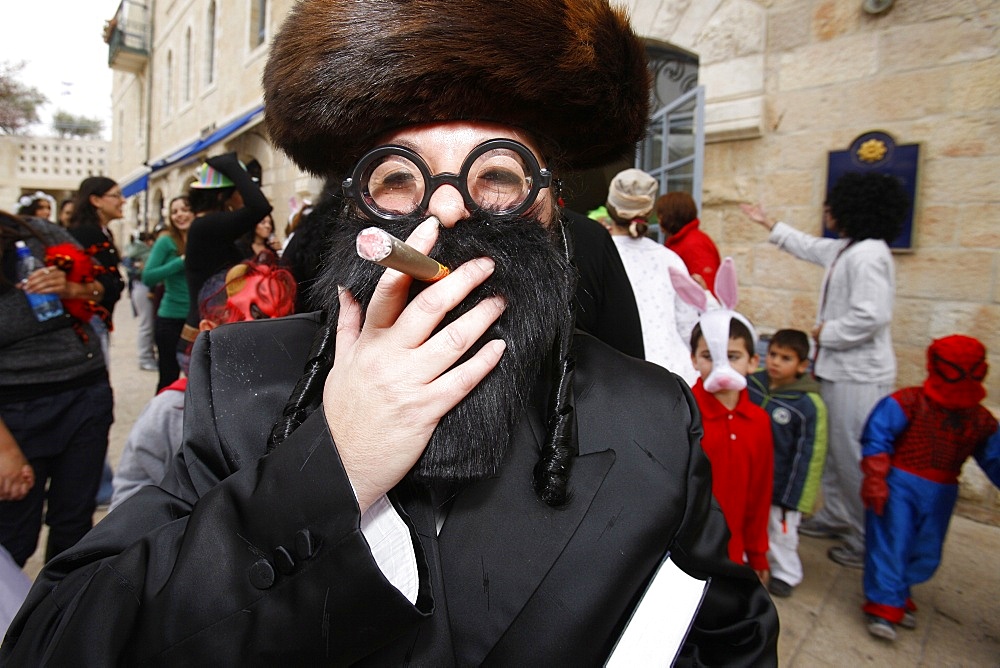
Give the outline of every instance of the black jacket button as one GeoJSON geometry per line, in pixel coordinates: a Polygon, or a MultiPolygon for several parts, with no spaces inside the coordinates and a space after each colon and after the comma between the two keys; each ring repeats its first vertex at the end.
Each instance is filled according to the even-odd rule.
{"type": "Polygon", "coordinates": [[[298,557],[303,560],[309,559],[314,555],[315,545],[311,532],[307,529],[302,529],[295,535],[295,550],[298,557]]]}
{"type": "Polygon", "coordinates": [[[264,559],[260,559],[251,566],[249,572],[249,577],[252,585],[257,588],[262,590],[270,588],[274,584],[275,578],[275,573],[273,568],[269,562],[264,559]]]}
{"type": "Polygon", "coordinates": [[[280,546],[274,550],[274,557],[275,565],[282,574],[289,575],[295,570],[295,560],[285,547],[280,546]]]}

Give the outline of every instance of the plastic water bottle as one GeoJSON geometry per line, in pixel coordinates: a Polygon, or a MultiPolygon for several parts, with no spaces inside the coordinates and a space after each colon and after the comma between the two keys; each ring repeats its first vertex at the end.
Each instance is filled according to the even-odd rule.
{"type": "MultiPolygon", "coordinates": [[[[31,293],[24,291],[37,320],[42,322],[62,315],[64,311],[59,297],[55,294],[31,293]]],[[[27,279],[30,274],[44,266],[39,260],[32,255],[30,250],[22,240],[15,243],[17,256],[17,277],[19,281],[27,279]]]]}

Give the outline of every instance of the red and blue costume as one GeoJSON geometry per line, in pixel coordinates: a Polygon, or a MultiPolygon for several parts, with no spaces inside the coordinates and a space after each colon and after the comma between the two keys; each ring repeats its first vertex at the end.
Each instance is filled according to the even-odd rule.
{"type": "Polygon", "coordinates": [[[956,335],[935,340],[928,350],[928,377],[923,386],[904,388],[881,400],[870,415],[862,436],[862,468],[864,476],[861,492],[866,510],[866,554],[863,584],[866,601],[862,609],[867,613],[899,624],[906,610],[914,610],[909,588],[930,578],[940,563],[942,548],[958,493],[958,478],[965,461],[972,455],[993,483],[1000,488],[1000,435],[996,418],[980,404],[986,393],[981,383],[987,372],[986,350],[977,339],[956,335]]]}

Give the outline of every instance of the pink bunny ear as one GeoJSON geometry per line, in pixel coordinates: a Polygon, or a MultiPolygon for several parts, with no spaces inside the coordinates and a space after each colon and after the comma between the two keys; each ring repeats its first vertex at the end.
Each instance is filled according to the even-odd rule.
{"type": "Polygon", "coordinates": [[[668,268],[671,281],[675,289],[684,302],[694,307],[701,312],[707,310],[707,298],[704,289],[687,274],[673,267],[668,268]]]}
{"type": "Polygon", "coordinates": [[[726,257],[722,262],[717,272],[715,282],[715,293],[723,307],[730,309],[735,309],[738,298],[738,286],[734,261],[731,257],[726,257]]]}

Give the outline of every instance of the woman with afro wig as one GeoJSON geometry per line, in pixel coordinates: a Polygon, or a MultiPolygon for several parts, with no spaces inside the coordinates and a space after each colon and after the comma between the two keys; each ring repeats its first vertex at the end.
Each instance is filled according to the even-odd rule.
{"type": "Polygon", "coordinates": [[[800,525],[800,533],[808,536],[843,539],[843,544],[831,547],[827,556],[844,567],[864,568],[865,542],[864,509],[860,495],[861,481],[861,436],[867,415],[881,398],[894,390],[896,367],[890,330],[895,286],[894,264],[888,243],[898,235],[911,203],[899,182],[891,176],[872,172],[846,174],[835,183],[824,205],[824,227],[840,236],[836,239],[813,236],[770,218],[760,205],[741,204],[741,209],[751,220],[770,230],[769,242],[797,257],[825,267],[825,273],[820,290],[816,322],[811,332],[817,346],[814,367],[828,411],[829,443],[822,483],[823,507],[800,525]]]}

